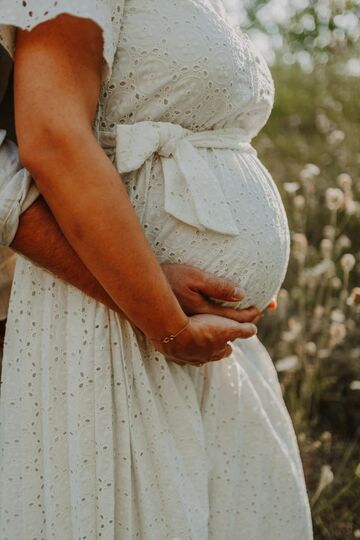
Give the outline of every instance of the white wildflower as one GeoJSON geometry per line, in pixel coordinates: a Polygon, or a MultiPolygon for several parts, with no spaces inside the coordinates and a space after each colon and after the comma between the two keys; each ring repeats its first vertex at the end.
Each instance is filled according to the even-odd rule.
{"type": "Polygon", "coordinates": [[[360,464],[359,462],[355,470],[355,476],[360,479],[360,464]]]}
{"type": "Polygon", "coordinates": [[[360,380],[355,380],[351,382],[349,388],[354,391],[359,391],[360,389],[360,380]]]}
{"type": "Polygon", "coordinates": [[[330,333],[330,341],[329,345],[332,349],[343,341],[346,335],[346,328],[344,324],[339,322],[332,322],[330,326],[329,335],[330,333]]]}
{"type": "Polygon", "coordinates": [[[352,179],[350,175],[346,173],[341,173],[337,178],[337,183],[341,189],[342,189],[347,192],[348,191],[350,191],[352,186],[352,179]]]}
{"type": "Polygon", "coordinates": [[[344,203],[344,194],[342,190],[338,188],[328,188],[325,193],[326,201],[326,203],[328,207],[331,211],[336,211],[340,209],[343,205],[344,203]]]}
{"type": "Polygon", "coordinates": [[[302,326],[301,322],[296,319],[292,318],[290,318],[288,322],[289,328],[289,330],[282,333],[282,339],[286,342],[291,342],[295,340],[300,334],[302,330],[302,326]]]}
{"type": "Polygon", "coordinates": [[[294,233],[292,237],[293,243],[293,254],[296,260],[300,262],[304,262],[306,256],[308,244],[307,239],[305,235],[301,233],[294,233]]]}
{"type": "Polygon", "coordinates": [[[342,323],[345,321],[345,317],[344,313],[341,310],[337,309],[333,309],[330,316],[332,322],[342,323]]]}
{"type": "Polygon", "coordinates": [[[344,139],[345,138],[345,134],[343,131],[339,130],[332,130],[327,137],[327,140],[330,145],[333,145],[341,143],[344,139]]]}
{"type": "Polygon", "coordinates": [[[294,371],[299,368],[300,364],[298,356],[294,355],[293,355],[281,359],[276,362],[275,366],[277,371],[279,372],[290,371],[294,371]]]}
{"type": "Polygon", "coordinates": [[[329,465],[323,465],[321,468],[320,477],[318,485],[315,493],[312,499],[312,503],[314,504],[318,499],[323,490],[327,487],[332,483],[334,479],[334,475],[329,465]]]}
{"type": "Polygon", "coordinates": [[[284,184],[283,185],[286,192],[292,195],[296,193],[296,191],[300,188],[300,184],[297,182],[284,182],[284,184]]]}
{"type": "Polygon", "coordinates": [[[360,305],[360,287],[356,287],[352,289],[352,290],[349,297],[348,302],[349,305],[360,305]]]}
{"type": "Polygon", "coordinates": [[[294,201],[294,206],[297,210],[302,211],[305,207],[306,201],[304,196],[302,195],[296,195],[294,198],[293,203],[294,201]]]}
{"type": "Polygon", "coordinates": [[[331,127],[331,122],[327,116],[323,111],[321,111],[317,113],[316,118],[316,122],[317,126],[322,133],[326,133],[330,131],[331,127]]]}
{"type": "Polygon", "coordinates": [[[356,261],[354,256],[350,253],[345,253],[341,258],[340,263],[343,270],[346,274],[350,273],[353,268],[354,268],[356,261]]]}
{"type": "Polygon", "coordinates": [[[333,261],[329,258],[323,260],[315,266],[306,269],[303,274],[304,282],[311,286],[315,287],[317,283],[316,282],[319,278],[324,277],[322,276],[329,278],[333,276],[335,272],[335,266],[333,261]]]}
{"type": "Polygon", "coordinates": [[[355,529],[354,532],[354,538],[360,538],[360,529],[355,529]]]}
{"type": "Polygon", "coordinates": [[[314,164],[310,163],[308,163],[300,173],[300,179],[305,182],[312,180],[317,176],[320,174],[320,170],[318,166],[314,164]]]}
{"type": "Polygon", "coordinates": [[[331,432],[327,431],[324,431],[320,436],[321,441],[327,443],[325,442],[330,442],[332,440],[332,436],[331,432]]]}
{"type": "Polygon", "coordinates": [[[317,347],[315,343],[311,341],[305,344],[305,350],[307,354],[311,356],[315,356],[317,351],[317,347]]]}
{"type": "Polygon", "coordinates": [[[333,243],[329,238],[325,238],[321,240],[320,247],[321,252],[323,257],[326,258],[331,258],[333,249],[333,243]]]}
{"type": "Polygon", "coordinates": [[[317,320],[318,319],[322,318],[323,315],[325,310],[324,306],[323,306],[319,304],[315,306],[314,312],[314,316],[317,320]]]}
{"type": "Polygon", "coordinates": [[[337,242],[337,245],[341,250],[348,249],[350,248],[352,243],[350,239],[344,234],[338,238],[337,242]]]}
{"type": "Polygon", "coordinates": [[[333,277],[331,281],[331,285],[334,290],[340,290],[342,287],[342,283],[341,279],[335,276],[336,277],[333,277]]]}
{"type": "Polygon", "coordinates": [[[352,197],[346,197],[345,200],[345,211],[347,215],[351,216],[356,214],[359,213],[360,205],[360,204],[352,199],[352,197]]]}
{"type": "Polygon", "coordinates": [[[323,229],[323,233],[324,237],[330,239],[330,240],[334,240],[336,235],[336,228],[331,225],[326,225],[323,229]]]}

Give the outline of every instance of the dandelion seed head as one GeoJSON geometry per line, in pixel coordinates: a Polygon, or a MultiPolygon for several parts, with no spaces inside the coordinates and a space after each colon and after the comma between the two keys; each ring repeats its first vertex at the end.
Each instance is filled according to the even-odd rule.
{"type": "Polygon", "coordinates": [[[334,130],[330,132],[327,137],[327,142],[331,145],[335,145],[341,143],[345,138],[345,133],[341,130],[334,130]]]}
{"type": "Polygon", "coordinates": [[[294,233],[292,237],[293,243],[293,254],[295,258],[299,261],[303,262],[305,259],[307,251],[308,244],[307,239],[305,235],[301,233],[294,233]]]}
{"type": "Polygon", "coordinates": [[[331,280],[331,285],[334,290],[340,290],[342,287],[342,283],[341,279],[335,276],[331,280]]]}
{"type": "Polygon", "coordinates": [[[330,347],[333,348],[339,344],[343,341],[346,335],[346,329],[345,325],[341,322],[337,322],[333,321],[330,326],[329,332],[330,336],[330,347]]]}
{"type": "Polygon", "coordinates": [[[305,183],[314,179],[314,178],[320,174],[320,169],[317,165],[310,163],[308,163],[300,173],[300,179],[305,183]]]}
{"type": "Polygon", "coordinates": [[[284,186],[285,191],[291,195],[295,194],[298,189],[300,188],[300,184],[297,182],[284,182],[283,186],[284,186]]]}
{"type": "Polygon", "coordinates": [[[337,178],[337,183],[339,187],[345,191],[351,190],[352,184],[352,179],[350,175],[346,173],[341,173],[337,178]]]}
{"type": "Polygon", "coordinates": [[[327,431],[325,431],[321,434],[320,438],[322,442],[326,443],[331,441],[332,440],[332,436],[331,432],[327,431]]]}
{"type": "Polygon", "coordinates": [[[297,210],[302,211],[305,207],[306,201],[304,196],[302,195],[296,195],[294,198],[293,203],[294,201],[294,206],[297,210]]]}
{"type": "Polygon", "coordinates": [[[324,237],[330,239],[330,240],[334,240],[336,235],[336,229],[331,225],[326,225],[323,229],[323,233],[324,237]]]}
{"type": "Polygon", "coordinates": [[[354,255],[350,253],[346,253],[341,257],[340,262],[342,268],[345,274],[346,273],[350,273],[353,268],[354,268],[356,261],[354,255]]]}
{"type": "Polygon", "coordinates": [[[298,356],[294,355],[293,355],[286,357],[279,360],[275,363],[276,370],[279,372],[290,371],[288,372],[293,371],[299,368],[300,364],[298,356]]]}
{"type": "Polygon", "coordinates": [[[344,202],[344,194],[342,190],[338,188],[328,188],[325,193],[326,203],[328,208],[332,211],[337,211],[343,206],[344,202]]]}
{"type": "Polygon", "coordinates": [[[340,236],[337,241],[337,245],[341,250],[345,249],[349,249],[351,246],[351,240],[344,234],[340,236]]]}
{"type": "Polygon", "coordinates": [[[305,350],[307,354],[311,356],[315,356],[317,351],[317,348],[315,343],[311,341],[305,344],[305,350]]]}
{"type": "Polygon", "coordinates": [[[327,487],[332,483],[334,479],[334,475],[331,469],[330,465],[323,465],[321,468],[320,476],[318,485],[312,500],[313,503],[318,499],[323,490],[327,487]]]}
{"type": "Polygon", "coordinates": [[[340,310],[339,309],[336,309],[332,310],[330,317],[333,322],[341,323],[345,321],[345,317],[344,313],[340,310]]]}
{"type": "Polygon", "coordinates": [[[325,238],[321,240],[320,246],[320,250],[324,258],[330,258],[332,255],[333,247],[333,243],[329,238],[325,238]]]}
{"type": "Polygon", "coordinates": [[[352,289],[349,299],[349,303],[350,305],[354,304],[356,305],[360,305],[360,287],[356,287],[352,289]]]}

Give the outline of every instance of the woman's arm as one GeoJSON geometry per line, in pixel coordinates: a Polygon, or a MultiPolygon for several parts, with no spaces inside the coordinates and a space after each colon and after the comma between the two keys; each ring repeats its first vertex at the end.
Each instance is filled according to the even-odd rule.
{"type": "MultiPolygon", "coordinates": [[[[90,21],[66,15],[62,15],[38,26],[30,32],[18,31],[15,64],[15,100],[16,124],[21,160],[32,174],[65,236],[83,262],[129,319],[148,336],[159,339],[182,328],[187,319],[168,283],[148,243],[118,174],[98,143],[92,131],[98,100],[102,59],[102,39],[100,29],[90,21]]],[[[198,317],[177,342],[175,355],[184,354],[196,341],[195,357],[219,356],[219,351],[225,352],[227,340],[253,335],[257,330],[251,325],[240,325],[230,320],[207,316],[202,319],[198,317]]]]}

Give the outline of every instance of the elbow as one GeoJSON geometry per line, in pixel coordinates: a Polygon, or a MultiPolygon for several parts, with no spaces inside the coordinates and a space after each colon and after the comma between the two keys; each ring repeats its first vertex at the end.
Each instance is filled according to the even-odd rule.
{"type": "Polygon", "coordinates": [[[18,131],[17,135],[20,160],[22,164],[30,173],[35,179],[40,178],[61,159],[62,163],[67,163],[76,150],[76,135],[74,125],[70,126],[66,123],[54,122],[52,118],[34,118],[32,122],[28,120],[26,124],[22,123],[22,127],[18,131]]]}
{"type": "Polygon", "coordinates": [[[26,128],[19,131],[18,136],[18,143],[20,160],[22,164],[35,178],[42,175],[42,172],[48,170],[49,164],[60,157],[61,152],[64,152],[67,145],[66,136],[61,131],[61,127],[51,128],[47,125],[37,121],[32,127],[26,128]]]}

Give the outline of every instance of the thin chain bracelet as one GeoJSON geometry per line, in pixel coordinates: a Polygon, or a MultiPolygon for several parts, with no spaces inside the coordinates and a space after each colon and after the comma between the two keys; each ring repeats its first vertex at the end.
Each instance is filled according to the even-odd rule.
{"type": "Polygon", "coordinates": [[[168,343],[172,341],[182,332],[187,328],[190,323],[190,318],[188,318],[188,320],[185,326],[176,333],[175,334],[171,334],[168,336],[162,339],[159,339],[151,338],[152,341],[158,341],[164,343],[168,343]]]}

